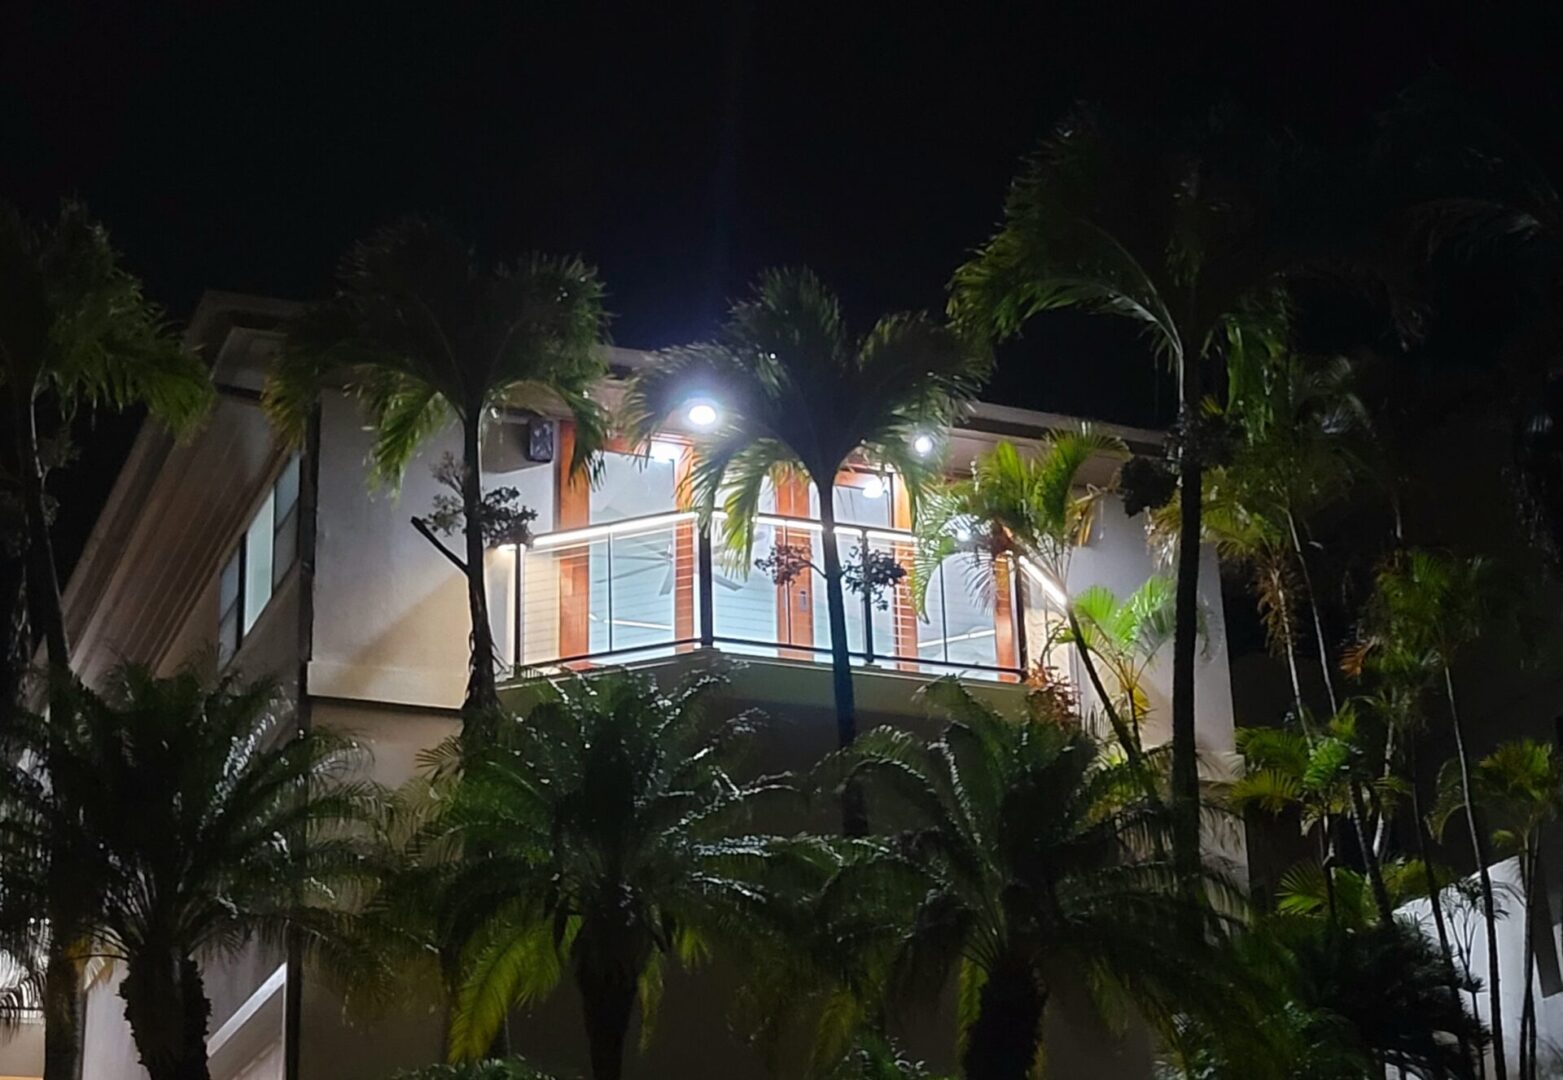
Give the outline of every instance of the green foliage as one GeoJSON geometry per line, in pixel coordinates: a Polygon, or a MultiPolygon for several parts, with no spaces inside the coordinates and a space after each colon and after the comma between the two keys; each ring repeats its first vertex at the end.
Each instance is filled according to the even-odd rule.
{"type": "Polygon", "coordinates": [[[879,973],[866,981],[888,1004],[934,993],[958,974],[964,987],[961,1025],[967,1073],[982,1076],[1000,1060],[1030,1068],[1040,1053],[1041,1001],[1050,986],[1085,975],[1105,1016],[1114,1017],[1128,1007],[1161,1024],[1198,995],[1201,978],[1218,979],[1205,944],[1220,937],[1222,922],[1207,906],[1190,902],[1164,852],[1166,811],[1145,801],[1130,766],[1107,759],[1075,723],[998,716],[953,680],[940,680],[923,693],[952,719],[931,743],[886,727],[863,735],[853,748],[826,760],[824,776],[861,779],[889,833],[882,840],[845,849],[830,887],[837,925],[848,925],[869,950],[879,973]],[[1036,1001],[1034,1012],[1006,1013],[987,988],[1000,984],[1036,1001]]]}
{"type": "Polygon", "coordinates": [[[542,1000],[568,972],[582,989],[590,1018],[594,987],[639,987],[643,1035],[651,1031],[665,957],[692,964],[705,955],[714,939],[748,935],[765,915],[767,895],[754,881],[783,860],[763,839],[738,835],[756,797],[787,795],[787,787],[768,778],[742,782],[733,775],[760,729],[755,715],[714,716],[705,701],[721,680],[703,675],[665,695],[646,677],[612,670],[586,678],[561,679],[535,687],[536,705],[500,725],[494,743],[466,762],[464,772],[415,842],[414,861],[390,902],[435,947],[454,947],[456,995],[448,1047],[453,1060],[472,1060],[485,1053],[510,1008],[542,1000]]]}
{"type": "Polygon", "coordinates": [[[207,1008],[192,958],[232,953],[254,939],[280,945],[289,933],[329,967],[357,962],[351,912],[385,868],[375,841],[378,790],[361,779],[367,755],[355,741],[326,730],[296,733],[271,683],[241,684],[232,676],[209,686],[191,672],[162,679],[129,664],[115,671],[101,695],[77,684],[59,690],[49,719],[23,714],[5,730],[0,770],[0,859],[6,867],[5,899],[40,901],[62,882],[69,882],[81,954],[126,964],[122,994],[137,1046],[148,1069],[206,1050],[183,1042],[185,1015],[207,1008]],[[164,984],[185,967],[192,973],[177,986],[164,984]]]}
{"type": "Polygon", "coordinates": [[[631,432],[645,441],[695,396],[708,396],[719,402],[719,421],[711,431],[696,434],[689,492],[696,509],[707,518],[724,510],[723,537],[741,566],[749,565],[754,522],[765,482],[794,471],[803,473],[823,492],[833,487],[837,473],[853,459],[892,468],[915,501],[932,475],[932,467],[911,449],[917,434],[944,429],[963,412],[990,370],[990,358],[923,314],[886,315],[859,341],[849,338],[837,298],[807,269],[773,269],[763,273],[748,299],[734,304],[714,341],[661,352],[658,364],[636,377],[624,407],[631,432]]]}
{"type": "Polygon", "coordinates": [[[140,282],[123,268],[103,228],[80,203],[67,201],[54,222],[27,221],[14,207],[0,205],[0,346],[0,386],[17,388],[26,400],[52,393],[68,416],[79,405],[120,409],[144,404],[152,417],[180,434],[188,434],[204,418],[215,397],[205,363],[181,348],[161,309],[145,297],[140,282]]]}
{"type": "Polygon", "coordinates": [[[1063,581],[1070,552],[1088,538],[1101,492],[1081,484],[1081,470],[1094,458],[1122,456],[1127,452],[1121,440],[1084,426],[1077,432],[1050,432],[1034,453],[1023,453],[1012,444],[1003,441],[973,461],[971,477],[935,486],[928,494],[916,518],[917,545],[913,571],[913,594],[919,606],[925,601],[927,585],[945,558],[962,551],[969,555],[971,578],[979,588],[992,595],[997,564],[1011,555],[1030,559],[1057,581],[1063,581]]]}
{"type": "Polygon", "coordinates": [[[376,479],[396,485],[419,447],[454,415],[465,424],[479,424],[499,409],[520,409],[567,416],[577,424],[572,469],[588,469],[606,436],[606,416],[589,394],[607,370],[601,348],[606,325],[602,286],[594,270],[578,259],[527,254],[512,264],[486,264],[443,224],[407,218],[374,233],[351,248],[338,265],[335,295],[312,307],[290,327],[285,345],[266,381],[262,405],[286,439],[301,441],[322,387],[338,381],[359,398],[375,434],[370,459],[376,479]]]}
{"type": "Polygon", "coordinates": [[[1410,1076],[1470,1078],[1471,1065],[1460,1057],[1456,1032],[1477,1047],[1486,1038],[1479,1022],[1470,1015],[1450,981],[1441,957],[1418,929],[1407,922],[1342,929],[1326,920],[1283,916],[1269,918],[1233,939],[1226,962],[1244,991],[1254,997],[1257,1020],[1246,1025],[1190,1015],[1183,1019],[1169,1043],[1170,1075],[1193,1080],[1353,1080],[1383,1072],[1383,1060],[1404,1064],[1410,1076]]]}
{"type": "Polygon", "coordinates": [[[921,1062],[910,1059],[893,1040],[866,1035],[858,1038],[840,1062],[823,1074],[822,1080],[941,1080],[921,1062]]]}
{"type": "Polygon", "coordinates": [[[1144,675],[1174,635],[1174,581],[1166,576],[1154,575],[1122,601],[1104,586],[1090,586],[1071,599],[1080,635],[1068,623],[1056,625],[1047,644],[1081,644],[1104,664],[1122,696],[1122,707],[1136,724],[1149,712],[1149,702],[1143,686],[1144,675]]]}
{"type": "Polygon", "coordinates": [[[513,1057],[460,1064],[438,1064],[394,1073],[389,1080],[557,1080],[553,1074],[546,1073],[530,1065],[522,1059],[513,1057]]]}

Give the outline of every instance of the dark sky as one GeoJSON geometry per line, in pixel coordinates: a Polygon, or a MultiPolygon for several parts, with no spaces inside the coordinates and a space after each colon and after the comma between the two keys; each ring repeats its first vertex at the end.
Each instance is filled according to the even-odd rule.
{"type": "MultiPolygon", "coordinates": [[[[1076,98],[1144,108],[1221,98],[1323,141],[1348,139],[1400,88],[1432,71],[1444,72],[1557,172],[1563,101],[1556,83],[1563,48],[1556,5],[1245,3],[898,4],[513,2],[506,4],[71,3],[14,0],[0,7],[0,193],[37,212],[77,193],[106,221],[131,265],[179,320],[207,287],[307,298],[324,289],[335,255],[358,234],[404,211],[444,214],[496,256],[530,248],[579,252],[598,265],[609,287],[618,344],[651,347],[699,336],[760,266],[807,261],[837,286],[859,326],[888,309],[940,306],[948,273],[993,224],[1015,163],[1076,98]]],[[[1150,423],[1163,405],[1137,342],[1120,327],[1053,315],[1004,357],[990,399],[1150,423]]]]}

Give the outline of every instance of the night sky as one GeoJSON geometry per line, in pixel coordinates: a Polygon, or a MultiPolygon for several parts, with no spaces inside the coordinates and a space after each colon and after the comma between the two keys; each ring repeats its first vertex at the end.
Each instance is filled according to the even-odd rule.
{"type": "MultiPolygon", "coordinates": [[[[1093,99],[1148,113],[1225,99],[1323,144],[1351,141],[1399,89],[1435,71],[1452,80],[1555,175],[1563,175],[1563,93],[1556,83],[1563,51],[1558,5],[1272,4],[950,4],[784,3],[411,5],[178,3],[84,4],[15,0],[0,7],[0,196],[44,213],[64,194],[80,195],[104,221],[151,293],[182,321],[206,287],[308,298],[324,290],[335,255],[364,231],[405,211],[444,215],[496,257],[532,248],[585,255],[608,282],[616,343],[647,348],[700,337],[759,267],[806,261],[837,287],[859,327],[888,309],[940,307],[949,271],[991,230],[1015,164],[1074,100],[1093,99]]],[[[1132,334],[1103,320],[1051,315],[1004,354],[990,400],[1154,424],[1171,401],[1132,334]]],[[[95,510],[93,489],[123,449],[123,425],[105,424],[88,447],[85,493],[66,507],[65,542],[95,510]]]]}

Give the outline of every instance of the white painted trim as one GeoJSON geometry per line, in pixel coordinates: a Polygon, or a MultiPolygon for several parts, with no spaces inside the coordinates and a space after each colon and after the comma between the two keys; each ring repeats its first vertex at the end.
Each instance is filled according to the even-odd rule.
{"type": "Polygon", "coordinates": [[[282,963],[207,1040],[207,1052],[209,1058],[214,1056],[276,995],[283,991],[286,985],[287,965],[282,963]]]}

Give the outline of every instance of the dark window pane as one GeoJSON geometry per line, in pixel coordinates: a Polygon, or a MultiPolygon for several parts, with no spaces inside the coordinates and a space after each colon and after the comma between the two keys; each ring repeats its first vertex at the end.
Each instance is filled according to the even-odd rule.
{"type": "Polygon", "coordinates": [[[297,554],[297,523],[298,515],[296,510],[278,520],[274,537],[272,575],[273,589],[279,584],[291,568],[297,554]]]}
{"type": "Polygon", "coordinates": [[[239,593],[241,562],[241,551],[236,550],[222,570],[219,589],[219,611],[225,611],[234,605],[239,593]]]}
{"type": "Polygon", "coordinates": [[[299,457],[293,456],[285,467],[275,484],[274,514],[276,527],[280,529],[281,524],[292,512],[297,502],[299,490],[300,462],[299,457]]]}
{"type": "Polygon", "coordinates": [[[239,617],[239,605],[235,602],[220,614],[217,640],[218,666],[226,666],[237,652],[240,640],[239,617]]]}

